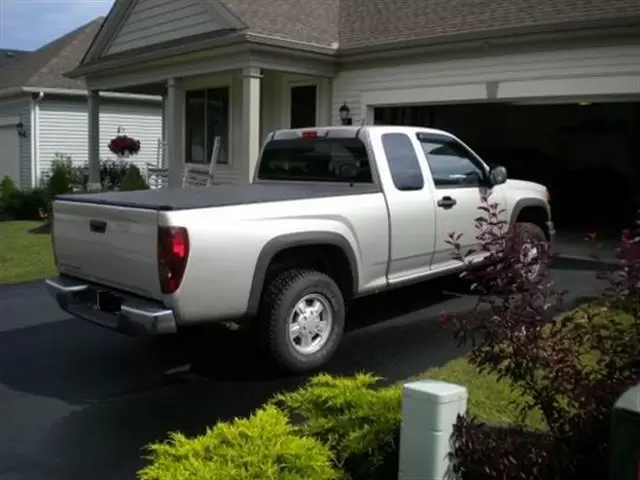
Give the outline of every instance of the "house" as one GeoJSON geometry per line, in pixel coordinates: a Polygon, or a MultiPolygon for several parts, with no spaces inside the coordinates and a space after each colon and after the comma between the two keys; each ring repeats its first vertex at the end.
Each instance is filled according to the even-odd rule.
{"type": "Polygon", "coordinates": [[[117,0],[79,66],[68,76],[85,79],[89,92],[89,158],[96,160],[103,133],[97,113],[105,108],[99,94],[100,90],[163,96],[167,155],[173,185],[178,185],[184,162],[208,162],[213,137],[223,138],[217,174],[220,181],[248,182],[252,179],[261,144],[267,132],[279,128],[340,124],[342,111],[354,125],[379,123],[428,125],[452,130],[474,146],[505,149],[526,145],[563,160],[569,158],[576,164],[608,161],[627,169],[633,152],[639,155],[637,138],[640,122],[640,6],[638,0],[593,1],[521,0],[247,0],[117,0]]]}
{"type": "MultiPolygon", "coordinates": [[[[66,78],[64,73],[78,66],[104,19],[100,18],[32,52],[0,52],[0,179],[7,175],[23,188],[37,187],[48,172],[57,153],[70,155],[75,164],[82,165],[88,161],[87,132],[87,91],[83,80],[66,78]]],[[[107,146],[110,139],[115,137],[119,128],[141,141],[141,151],[134,159],[142,167],[147,162],[155,164],[158,158],[158,148],[162,135],[162,98],[157,96],[105,92],[100,93],[103,106],[100,118],[102,141],[99,147],[99,158],[114,158],[107,146]]]]}

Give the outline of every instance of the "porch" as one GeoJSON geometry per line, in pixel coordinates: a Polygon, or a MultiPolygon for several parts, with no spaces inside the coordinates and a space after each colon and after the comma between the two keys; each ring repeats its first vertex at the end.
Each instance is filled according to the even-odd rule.
{"type": "MultiPolygon", "coordinates": [[[[331,124],[331,80],[327,77],[248,67],[207,74],[173,77],[155,83],[122,87],[118,91],[163,96],[163,149],[159,163],[169,171],[169,186],[176,187],[182,185],[182,177],[186,163],[208,165],[211,161],[214,138],[220,137],[220,149],[215,168],[216,181],[244,183],[252,180],[263,140],[270,131],[280,128],[297,128],[331,124]]],[[[88,114],[90,181],[93,190],[99,186],[99,149],[101,142],[110,141],[99,137],[100,89],[91,89],[88,99],[89,110],[88,114]]]]}

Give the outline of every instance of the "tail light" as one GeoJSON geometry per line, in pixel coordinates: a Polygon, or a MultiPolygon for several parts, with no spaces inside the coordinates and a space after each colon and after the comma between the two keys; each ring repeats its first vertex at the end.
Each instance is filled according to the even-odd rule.
{"type": "Polygon", "coordinates": [[[318,137],[318,132],[314,130],[306,130],[308,131],[303,131],[301,136],[302,136],[303,139],[314,140],[316,140],[318,137]]]}
{"type": "Polygon", "coordinates": [[[170,227],[160,226],[158,229],[158,242],[157,249],[159,277],[162,293],[167,295],[175,293],[180,286],[186,269],[189,252],[189,239],[187,230],[183,227],[170,227]]]}

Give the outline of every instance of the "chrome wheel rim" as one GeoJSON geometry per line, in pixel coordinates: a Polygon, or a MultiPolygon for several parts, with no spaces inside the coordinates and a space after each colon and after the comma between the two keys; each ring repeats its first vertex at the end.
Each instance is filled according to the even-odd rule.
{"type": "Polygon", "coordinates": [[[539,247],[533,243],[529,242],[524,242],[521,249],[520,258],[524,274],[527,278],[532,279],[536,278],[540,274],[541,263],[539,247]]]}
{"type": "Polygon", "coordinates": [[[298,352],[305,355],[313,354],[319,351],[326,343],[331,333],[333,325],[333,317],[331,305],[328,299],[324,296],[320,294],[315,293],[306,295],[296,303],[289,316],[288,322],[289,332],[289,339],[293,348],[298,352]]]}

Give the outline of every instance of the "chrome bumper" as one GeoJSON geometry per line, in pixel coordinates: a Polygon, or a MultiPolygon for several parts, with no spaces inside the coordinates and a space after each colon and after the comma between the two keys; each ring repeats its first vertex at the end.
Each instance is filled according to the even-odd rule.
{"type": "Polygon", "coordinates": [[[174,313],[159,302],[141,299],[118,291],[100,287],[69,277],[61,276],[45,280],[47,289],[56,301],[61,309],[72,315],[100,326],[131,335],[155,335],[176,333],[177,329],[174,313]],[[101,310],[96,301],[98,292],[107,292],[117,299],[118,306],[112,311],[101,310]]]}

